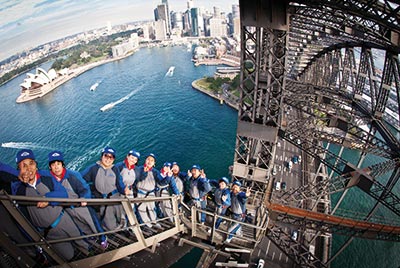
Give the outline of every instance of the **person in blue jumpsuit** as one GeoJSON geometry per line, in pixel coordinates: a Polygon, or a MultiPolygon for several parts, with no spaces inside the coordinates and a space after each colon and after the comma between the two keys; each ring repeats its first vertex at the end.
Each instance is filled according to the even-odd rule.
{"type": "Polygon", "coordinates": [[[172,176],[175,181],[175,183],[181,195],[184,195],[186,189],[185,185],[187,177],[187,173],[183,172],[180,171],[180,167],[177,162],[172,162],[171,170],[172,172],[172,176]]]}
{"type": "MultiPolygon", "coordinates": [[[[80,173],[69,169],[65,168],[63,152],[59,151],[53,151],[48,154],[49,175],[53,176],[67,191],[68,197],[73,199],[82,198],[91,198],[91,194],[89,186],[83,178],[80,173]]],[[[96,213],[91,206],[87,206],[87,202],[82,201],[80,206],[77,207],[73,206],[65,208],[65,210],[73,219],[83,234],[94,234],[100,232],[104,232],[96,213]]],[[[105,235],[100,235],[100,241],[102,248],[107,248],[108,244],[105,235]]]]}
{"type": "MultiPolygon", "coordinates": [[[[232,185],[231,192],[231,204],[232,218],[243,223],[246,217],[246,205],[247,199],[250,195],[251,188],[247,188],[246,192],[241,191],[240,188],[242,186],[240,182],[238,181],[234,181],[232,185]]],[[[228,243],[230,243],[232,239],[234,234],[235,234],[241,230],[241,224],[236,222],[231,222],[230,226],[228,229],[228,236],[226,240],[224,240],[228,243]]]]}
{"type": "MultiPolygon", "coordinates": [[[[129,194],[129,189],[125,187],[123,180],[117,167],[113,164],[115,159],[116,154],[113,148],[106,146],[101,152],[101,157],[99,161],[85,169],[82,173],[82,176],[89,185],[91,189],[92,197],[97,198],[111,199],[120,198],[122,195],[129,194]]],[[[123,213],[122,205],[112,205],[102,206],[100,209],[100,213],[105,230],[114,230],[118,228],[122,221],[121,216],[123,213]]]]}
{"type": "MultiPolygon", "coordinates": [[[[128,189],[126,197],[131,198],[133,198],[136,191],[134,188],[135,180],[136,182],[137,172],[137,166],[136,166],[140,158],[140,153],[134,149],[131,149],[127,154],[125,158],[122,162],[117,163],[116,166],[118,169],[122,177],[124,185],[128,188],[128,189]]],[[[125,214],[124,212],[122,216],[121,214],[121,227],[126,227],[127,225],[127,219],[125,214]]],[[[132,207],[135,212],[135,207],[132,203],[132,207]]]]}
{"type": "MultiPolygon", "coordinates": [[[[160,172],[155,168],[156,158],[155,153],[149,153],[146,158],[144,165],[139,167],[135,184],[137,191],[137,197],[140,198],[154,197],[157,190],[157,182],[160,176],[160,172]]],[[[162,228],[160,224],[156,222],[157,218],[156,205],[154,201],[138,203],[136,207],[140,218],[140,222],[145,224],[149,228],[154,227],[160,229],[162,228]]]]}
{"type": "MultiPolygon", "coordinates": [[[[161,197],[167,197],[171,195],[171,194],[176,195],[180,195],[180,192],[173,177],[173,173],[171,169],[172,164],[169,162],[165,162],[162,169],[161,168],[159,180],[157,180],[157,187],[158,191],[156,192],[156,196],[161,197]]],[[[163,217],[168,217],[171,222],[173,221],[173,217],[172,202],[169,200],[164,200],[159,203],[160,209],[163,217]]]]}
{"type": "Polygon", "coordinates": [[[117,163],[116,166],[118,169],[122,177],[124,185],[128,188],[131,192],[128,193],[127,197],[132,198],[133,198],[134,186],[136,180],[137,174],[137,164],[140,158],[140,153],[134,149],[131,149],[127,154],[125,158],[122,162],[117,163]]]}
{"type": "MultiPolygon", "coordinates": [[[[216,206],[215,209],[216,214],[220,216],[225,216],[227,209],[230,207],[231,203],[231,193],[229,187],[229,182],[227,178],[226,177],[222,177],[218,182],[219,186],[214,192],[214,201],[216,206]]],[[[222,221],[222,218],[218,217],[215,224],[215,228],[218,229],[222,221]]]]}
{"type": "MultiPolygon", "coordinates": [[[[2,216],[2,220],[0,222],[0,232],[7,234],[10,239],[17,244],[22,243],[28,243],[32,242],[32,239],[14,219],[7,209],[0,203],[0,215],[2,216]]],[[[11,195],[11,183],[14,182],[19,181],[18,177],[19,173],[16,169],[4,163],[0,162],[0,189],[11,195]]],[[[47,256],[43,253],[43,249],[37,245],[33,247],[25,247],[25,250],[30,257],[34,258],[36,262],[44,265],[47,261],[47,256]]]]}
{"type": "MultiPolygon", "coordinates": [[[[16,161],[19,170],[18,181],[11,184],[12,194],[16,195],[34,197],[63,198],[69,197],[66,189],[51,176],[48,176],[39,174],[35,157],[32,151],[28,149],[24,149],[17,152],[16,161]]],[[[32,224],[40,230],[45,238],[49,240],[53,240],[80,236],[80,231],[68,213],[66,213],[63,207],[59,206],[54,202],[47,202],[43,201],[33,205],[25,206],[32,224]]],[[[56,252],[66,260],[72,259],[74,255],[74,243],[88,250],[88,244],[82,240],[77,240],[52,244],[56,252]]]]}
{"type": "MultiPolygon", "coordinates": [[[[204,170],[201,169],[199,165],[193,165],[188,173],[189,188],[188,191],[190,198],[188,205],[195,206],[200,209],[205,210],[207,206],[207,194],[211,189],[209,182],[205,175],[204,170]]],[[[200,213],[200,222],[203,226],[207,218],[205,213],[200,213]]]]}

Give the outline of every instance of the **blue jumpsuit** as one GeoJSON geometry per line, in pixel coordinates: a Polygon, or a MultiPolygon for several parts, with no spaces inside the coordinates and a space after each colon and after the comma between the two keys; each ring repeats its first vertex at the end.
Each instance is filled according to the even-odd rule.
{"type": "MultiPolygon", "coordinates": [[[[61,239],[71,237],[80,237],[80,231],[68,213],[65,213],[63,207],[57,205],[56,203],[51,202],[46,208],[39,208],[35,205],[31,205],[26,207],[30,217],[32,224],[42,231],[45,238],[50,240],[61,239]]],[[[68,196],[66,189],[51,176],[41,176],[38,172],[36,176],[37,177],[35,185],[26,184],[20,181],[12,183],[12,193],[15,195],[35,197],[63,198],[67,198],[68,196]]],[[[74,254],[74,247],[72,242],[61,242],[52,244],[56,251],[67,260],[73,259],[74,254]]],[[[82,240],[74,240],[75,243],[87,249],[88,249],[88,245],[82,240]]]]}
{"type": "MultiPolygon", "coordinates": [[[[91,189],[93,199],[94,198],[108,198],[106,199],[120,198],[120,196],[125,194],[124,190],[125,186],[119,171],[117,167],[113,166],[110,168],[105,169],[100,163],[100,160],[98,162],[90,166],[82,172],[82,176],[89,185],[91,189]]],[[[100,210],[104,227],[109,230],[114,230],[118,227],[122,220],[121,217],[123,209],[121,205],[109,205],[107,206],[102,206],[100,210]]]]}
{"type": "MultiPolygon", "coordinates": [[[[177,186],[175,178],[164,175],[160,173],[160,177],[157,181],[157,185],[158,191],[156,192],[156,196],[163,197],[170,196],[170,192],[175,195],[179,195],[180,191],[177,186]]],[[[169,217],[170,221],[173,221],[172,216],[173,218],[173,215],[172,204],[170,200],[164,200],[166,201],[161,201],[160,205],[161,213],[162,213],[164,217],[169,217]]]]}
{"type": "MultiPolygon", "coordinates": [[[[227,187],[223,189],[217,188],[214,193],[214,201],[216,205],[216,211],[217,215],[224,216],[225,216],[227,210],[231,204],[231,198],[230,189],[227,187]],[[223,196],[226,196],[226,200],[224,202],[222,199],[223,196]]],[[[215,224],[215,228],[218,229],[223,219],[218,217],[215,224]]]]}
{"type": "MultiPolygon", "coordinates": [[[[233,214],[232,218],[235,220],[239,221],[244,222],[245,218],[246,206],[247,196],[246,198],[246,193],[242,191],[236,194],[235,195],[232,191],[231,194],[231,209],[233,214]]],[[[236,234],[239,230],[239,233],[241,229],[241,225],[240,223],[232,222],[229,228],[228,229],[228,239],[231,239],[235,233],[236,234]]]]}
{"type": "MultiPolygon", "coordinates": [[[[189,202],[189,205],[194,206],[203,210],[205,210],[207,206],[207,194],[211,189],[211,187],[209,183],[207,178],[205,178],[198,176],[200,177],[194,178],[195,177],[190,177],[189,182],[190,182],[189,187],[189,195],[191,199],[189,202]]],[[[206,214],[204,213],[200,213],[200,222],[203,223],[206,221],[206,214]]]]}
{"type": "MultiPolygon", "coordinates": [[[[149,171],[145,172],[143,166],[139,166],[137,176],[135,184],[137,191],[137,197],[140,198],[151,197],[155,197],[156,188],[157,180],[159,180],[160,173],[157,169],[153,168],[149,171]]],[[[145,202],[137,204],[136,208],[139,214],[141,219],[140,218],[141,223],[145,223],[147,227],[151,228],[153,223],[157,220],[156,207],[155,202],[145,202]]]]}
{"type": "MultiPolygon", "coordinates": [[[[73,199],[80,198],[91,199],[91,194],[89,186],[86,181],[82,178],[81,174],[75,171],[67,169],[64,169],[63,176],[60,181],[51,171],[40,171],[41,174],[45,175],[49,175],[53,176],[56,180],[62,184],[67,191],[68,197],[73,199]]],[[[85,234],[92,234],[100,232],[104,232],[96,213],[94,209],[90,206],[85,206],[75,207],[71,206],[71,207],[64,209],[69,213],[76,223],[81,231],[85,234]]],[[[102,241],[106,240],[105,235],[100,236],[101,240],[102,241]]]]}

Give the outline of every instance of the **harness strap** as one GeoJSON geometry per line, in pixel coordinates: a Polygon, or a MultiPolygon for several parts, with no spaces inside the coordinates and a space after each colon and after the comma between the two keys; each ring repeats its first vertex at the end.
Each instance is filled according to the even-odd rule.
{"type": "MultiPolygon", "coordinates": [[[[152,191],[146,191],[148,192],[138,189],[138,193],[144,194],[145,195],[144,199],[145,198],[151,193],[156,191],[156,189],[150,190],[152,191]]],[[[136,208],[140,208],[138,207],[143,203],[139,203],[136,207],[136,208]]]]}
{"type": "Polygon", "coordinates": [[[113,191],[107,194],[102,194],[103,198],[107,198],[108,199],[115,194],[119,192],[117,191],[119,190],[115,189],[113,191]]]}
{"type": "Polygon", "coordinates": [[[64,214],[64,210],[62,210],[56,219],[51,225],[50,223],[50,226],[46,228],[44,228],[44,237],[47,237],[48,234],[51,229],[56,227],[59,223],[60,222],[62,217],[64,214]]]}

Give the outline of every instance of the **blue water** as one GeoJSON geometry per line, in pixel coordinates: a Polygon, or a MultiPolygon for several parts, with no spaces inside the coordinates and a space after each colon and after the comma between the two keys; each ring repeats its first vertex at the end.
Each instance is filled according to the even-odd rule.
{"type": "Polygon", "coordinates": [[[225,105],[221,105],[216,101],[191,88],[192,80],[213,74],[215,67],[200,66],[195,68],[191,61],[191,54],[179,47],[142,49],[130,57],[116,62],[112,62],[93,69],[66,83],[41,99],[17,105],[15,100],[19,94],[19,85],[25,76],[19,77],[2,87],[0,93],[2,104],[0,111],[0,123],[5,128],[0,135],[0,149],[1,161],[12,162],[18,148],[28,147],[33,149],[37,156],[40,167],[45,168],[47,152],[56,148],[65,152],[68,167],[80,170],[98,159],[102,148],[108,145],[117,149],[117,160],[122,160],[125,154],[132,148],[139,150],[143,155],[153,152],[158,156],[157,162],[158,166],[167,161],[178,161],[185,170],[194,163],[202,165],[209,177],[214,178],[227,175],[229,165],[233,162],[237,112],[225,105]],[[109,110],[101,113],[100,108],[111,102],[120,102],[109,110]],[[164,77],[168,69],[171,65],[176,66],[173,77],[164,77]],[[95,91],[90,91],[90,86],[98,81],[102,81],[95,91]]]}
{"type": "MultiPolygon", "coordinates": [[[[68,82],[41,99],[17,105],[15,101],[19,94],[19,85],[25,77],[25,74],[0,87],[0,121],[1,125],[0,140],[0,161],[14,165],[15,154],[21,147],[34,149],[40,168],[47,168],[47,153],[56,149],[64,151],[68,168],[81,170],[99,159],[101,149],[108,145],[117,149],[117,161],[121,161],[130,149],[134,148],[145,155],[153,151],[157,156],[157,168],[165,161],[178,161],[184,170],[196,163],[202,166],[210,179],[228,175],[228,167],[233,163],[237,116],[236,111],[191,88],[192,80],[212,75],[216,68],[212,66],[204,66],[194,67],[191,58],[185,47],[168,47],[162,48],[142,49],[126,59],[106,64],[91,70],[68,82]],[[118,103],[106,112],[101,112],[100,108],[109,103],[118,103]],[[164,77],[170,66],[176,66],[173,77],[164,77]],[[90,86],[97,82],[101,82],[95,91],[90,91],[90,86]]],[[[332,268],[347,267],[396,267],[400,265],[399,244],[362,240],[358,239],[333,263],[332,268]]],[[[365,194],[356,192],[347,198],[346,203],[351,208],[355,203],[363,207],[365,194]]],[[[197,251],[178,267],[194,267],[199,255],[197,251]]],[[[340,238],[335,238],[334,248],[336,248],[340,238]]],[[[49,68],[49,63],[44,65],[45,70],[49,68]]],[[[144,156],[139,163],[143,163],[144,156]]]]}

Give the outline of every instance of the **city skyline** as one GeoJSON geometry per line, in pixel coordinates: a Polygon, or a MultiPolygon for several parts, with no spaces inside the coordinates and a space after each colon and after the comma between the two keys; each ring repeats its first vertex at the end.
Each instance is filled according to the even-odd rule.
{"type": "MultiPolygon", "coordinates": [[[[162,2],[153,0],[144,2],[137,0],[115,0],[111,2],[107,1],[95,0],[80,1],[74,0],[65,1],[59,0],[36,0],[32,1],[22,0],[0,0],[0,40],[3,49],[0,52],[0,61],[25,50],[74,34],[87,31],[106,26],[108,22],[113,26],[129,22],[154,19],[153,9],[162,2]]],[[[232,4],[238,4],[238,0],[219,0],[215,1],[207,0],[194,0],[195,7],[203,7],[211,11],[214,6],[220,7],[221,11],[231,12],[232,4]]],[[[183,11],[187,9],[187,1],[172,0],[168,1],[171,10],[178,11],[183,11]]]]}

